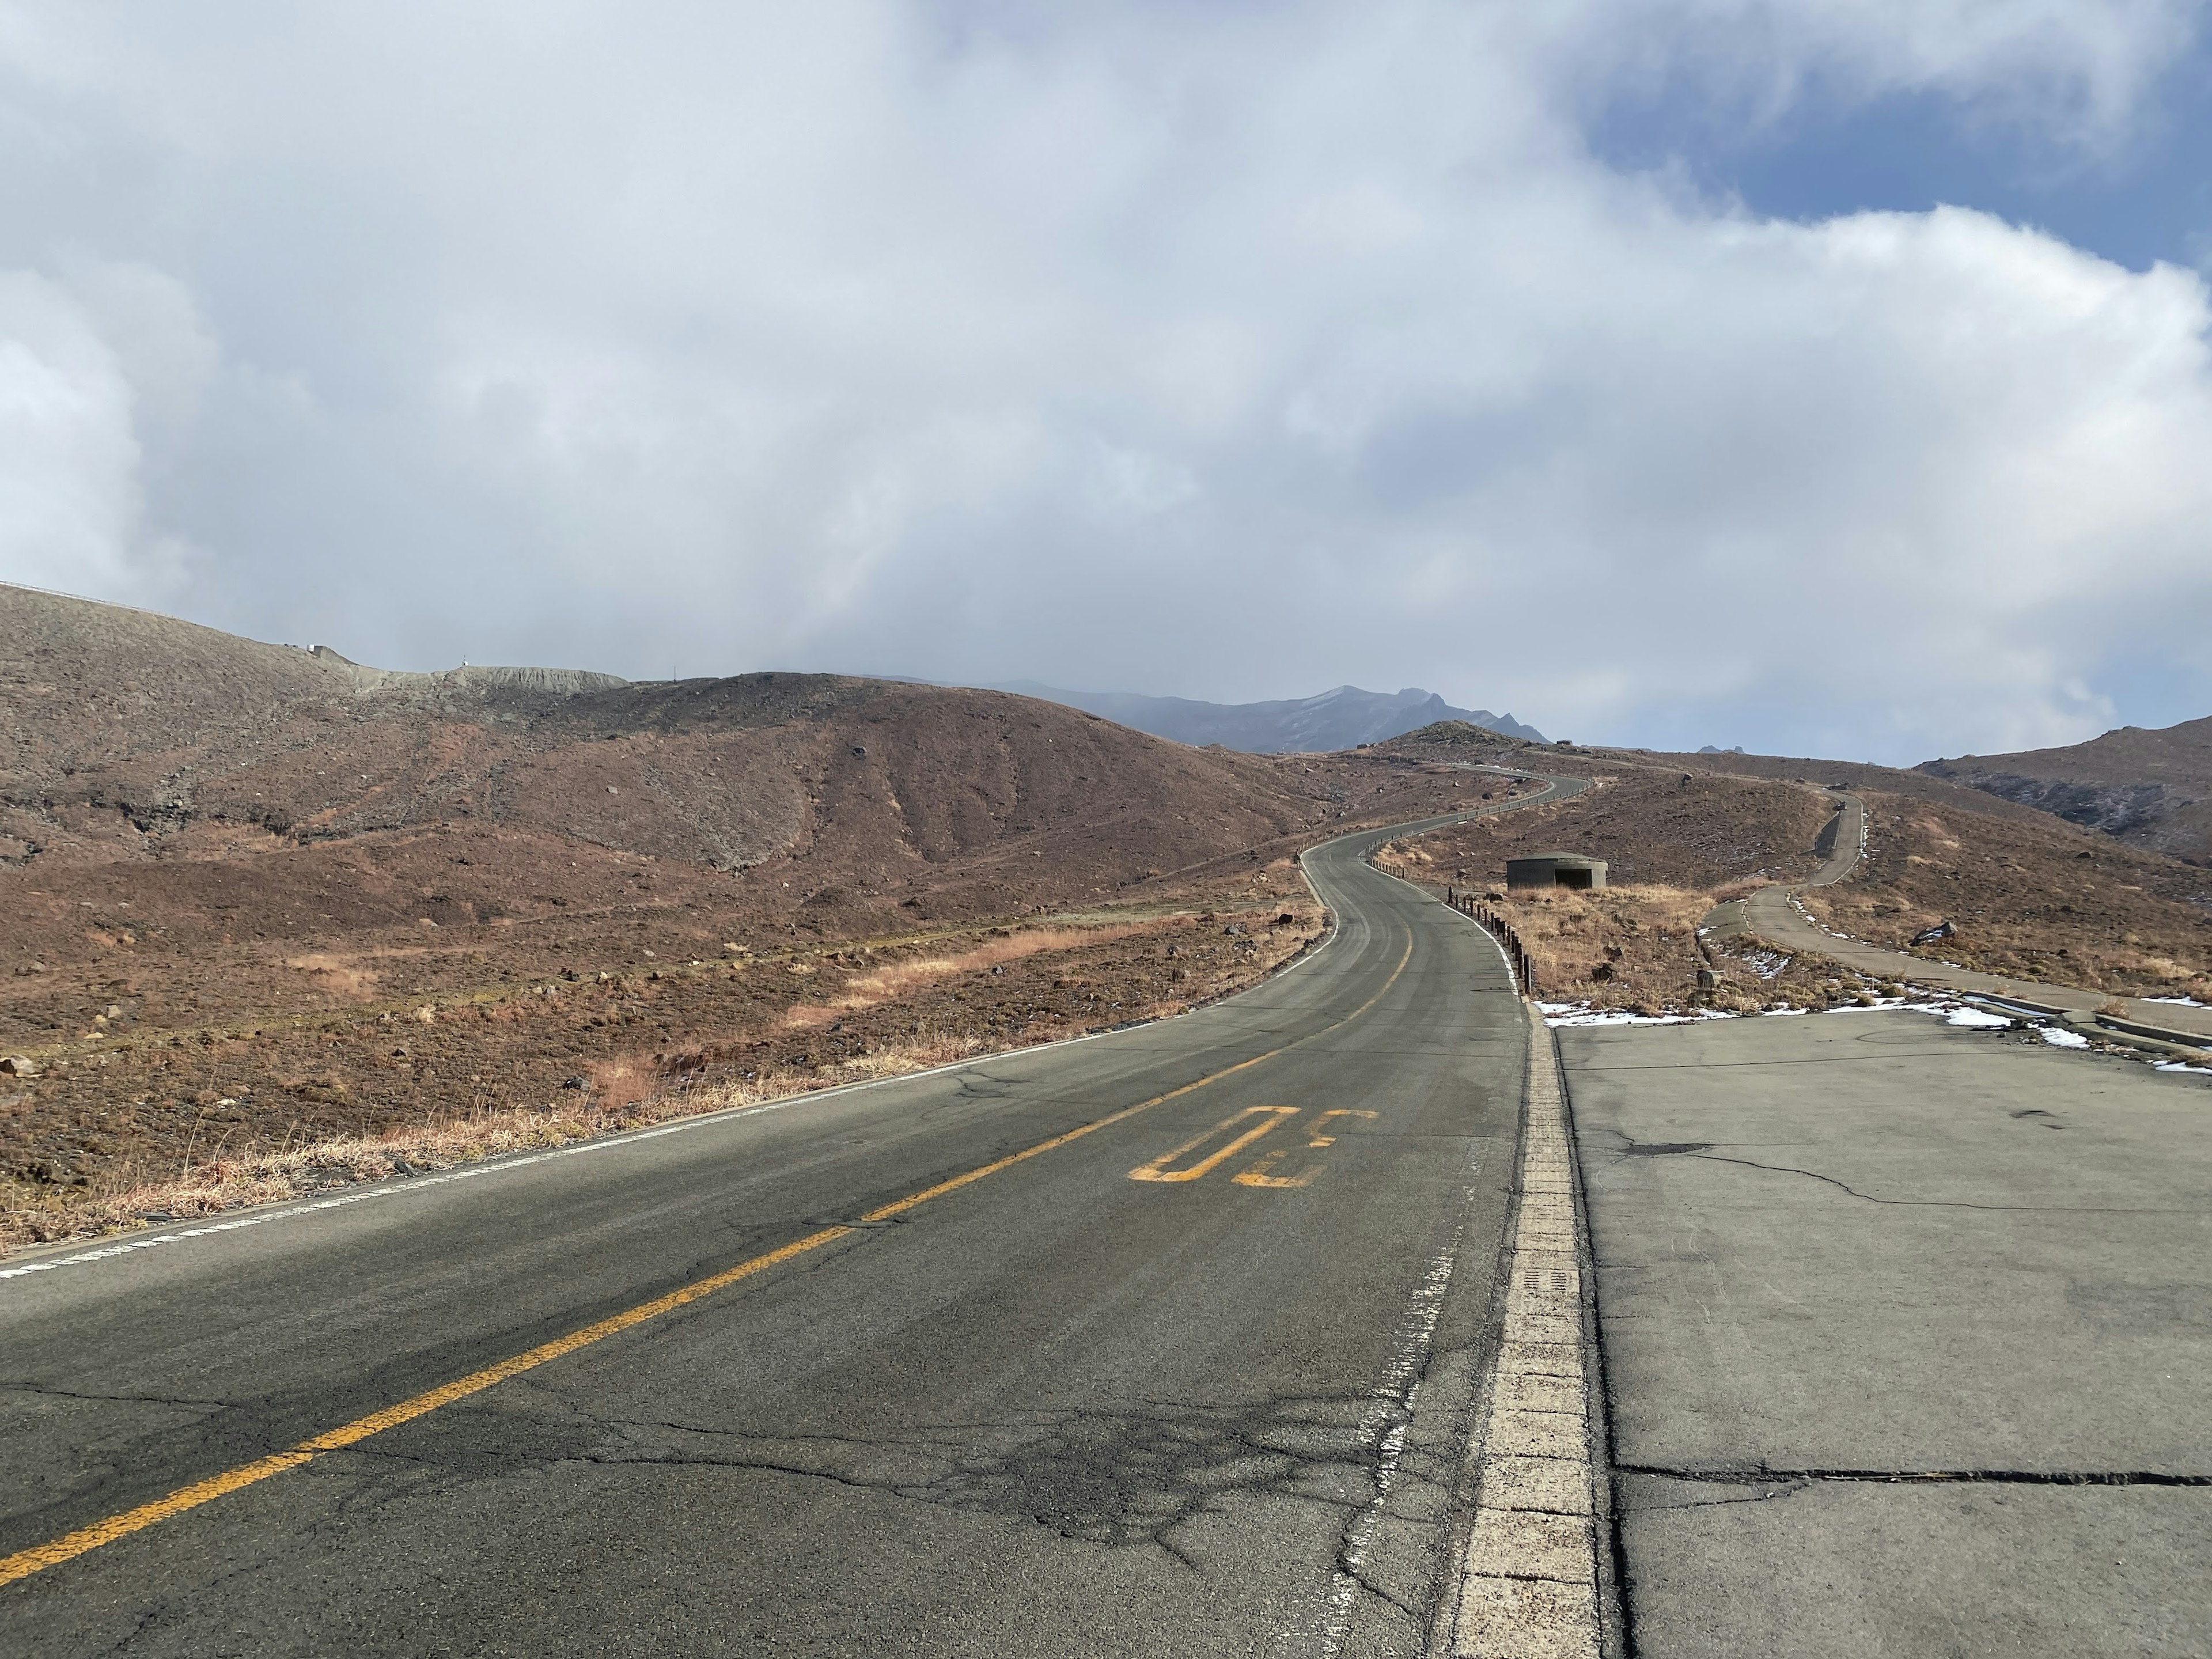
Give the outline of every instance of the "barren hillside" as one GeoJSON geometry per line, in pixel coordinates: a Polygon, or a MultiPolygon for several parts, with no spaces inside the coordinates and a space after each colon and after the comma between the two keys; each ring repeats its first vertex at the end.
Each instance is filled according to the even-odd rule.
{"type": "Polygon", "coordinates": [[[23,1187],[88,1192],[220,1145],[228,1157],[316,1137],[387,1133],[459,1111],[550,1107],[572,1082],[600,1109],[699,1081],[704,1066],[740,1079],[780,1066],[809,1075],[1098,1026],[1242,983],[1319,929],[1289,856],[1334,827],[1419,815],[1466,799],[1466,775],[1382,755],[1263,757],[1182,747],[1064,707],[1007,695],[817,675],[761,674],[668,684],[543,669],[389,674],[321,652],[248,641],[165,617],[0,586],[0,1165],[23,1187]],[[913,1054],[885,1058],[881,1031],[823,1041],[790,1022],[819,971],[868,978],[878,962],[959,960],[1026,928],[971,991],[921,980],[844,998],[897,1004],[913,1054]],[[1166,939],[1132,954],[1121,930],[1184,927],[1211,911],[1221,919],[1165,968],[1166,939]]]}
{"type": "Polygon", "coordinates": [[[2154,730],[2125,726],[2078,745],[1990,757],[1969,757],[1924,763],[1917,770],[2104,832],[2124,842],[2198,863],[2212,863],[2212,717],[2154,730]]]}

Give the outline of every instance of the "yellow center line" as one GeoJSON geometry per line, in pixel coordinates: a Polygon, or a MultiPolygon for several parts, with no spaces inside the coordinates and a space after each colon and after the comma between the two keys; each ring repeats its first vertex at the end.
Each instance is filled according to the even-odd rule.
{"type": "MultiPolygon", "coordinates": [[[[830,1226],[432,1389],[259,1459],[176,1490],[166,1496],[0,1559],[0,1587],[14,1583],[336,1450],[339,1450],[698,1300],[855,1232],[851,1225],[830,1226]]],[[[1261,1063],[1310,1039],[1300,1038],[871,1211],[863,1221],[885,1220],[1018,1164],[1261,1063]]],[[[1380,991],[1358,1009],[1313,1036],[1325,1036],[1372,1008],[1403,972],[1413,949],[1410,937],[1404,955],[1380,991]]]]}

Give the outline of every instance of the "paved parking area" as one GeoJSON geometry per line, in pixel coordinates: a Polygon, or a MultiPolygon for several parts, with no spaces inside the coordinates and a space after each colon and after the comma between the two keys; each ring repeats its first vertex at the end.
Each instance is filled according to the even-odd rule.
{"type": "Polygon", "coordinates": [[[1648,1656],[2206,1654],[2212,1646],[2212,1077],[2156,1073],[2138,1062],[2051,1050],[2032,1038],[1954,1030],[1921,1013],[1863,1012],[1560,1032],[1590,1216],[1621,1524],[1625,1597],[1635,1652],[1648,1656]]]}

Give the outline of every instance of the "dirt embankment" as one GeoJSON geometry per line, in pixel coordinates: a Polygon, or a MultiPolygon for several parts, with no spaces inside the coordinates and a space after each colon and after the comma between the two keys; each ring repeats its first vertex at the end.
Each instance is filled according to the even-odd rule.
{"type": "MultiPolygon", "coordinates": [[[[1824,797],[1794,785],[1618,764],[1592,769],[1586,757],[1528,751],[1506,763],[1589,773],[1597,782],[1589,794],[1430,832],[1393,845],[1385,855],[1432,888],[1477,893],[1510,921],[1534,963],[1540,991],[1546,998],[1651,1014],[1706,1006],[1825,1006],[1832,966],[1762,953],[1755,962],[1720,961],[1722,984],[1700,989],[1699,971],[1711,960],[1696,939],[1697,924],[1715,904],[1768,880],[1803,878],[1819,864],[1810,849],[1831,811],[1824,797]],[[1506,860],[1558,850],[1607,860],[1609,887],[1594,892],[1513,890],[1504,884],[1506,860]]],[[[1832,988],[1835,998],[1856,994],[1856,983],[1832,988]]]]}

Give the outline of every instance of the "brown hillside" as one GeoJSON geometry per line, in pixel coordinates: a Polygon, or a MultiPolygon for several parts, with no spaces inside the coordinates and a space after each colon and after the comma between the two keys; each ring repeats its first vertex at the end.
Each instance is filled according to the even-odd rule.
{"type": "Polygon", "coordinates": [[[2212,717],[2160,729],[2124,727],[2077,745],[1991,757],[1966,757],[1924,762],[1918,771],[2062,817],[2129,843],[2202,864],[2212,863],[2212,717]]]}
{"type": "Polygon", "coordinates": [[[2049,815],[1919,771],[1855,762],[1738,754],[1690,754],[1637,750],[1584,750],[1577,752],[1589,763],[1606,758],[1621,766],[1656,768],[1699,776],[1730,777],[1844,788],[1857,792],[1874,790],[1918,799],[1950,810],[1987,814],[2019,822],[2046,821],[2049,815]]]}
{"type": "MultiPolygon", "coordinates": [[[[220,1145],[238,1156],[329,1134],[381,1134],[459,1110],[545,1107],[565,1084],[642,1095],[720,1066],[738,1079],[766,1065],[821,1065],[826,1045],[790,1038],[781,1022],[817,967],[849,946],[841,973],[1056,918],[1051,953],[1093,967],[981,969],[989,993],[931,993],[958,1017],[915,1054],[1086,1030],[1240,984],[1319,928],[1288,855],[1335,828],[1423,815],[1468,799],[1467,775],[1385,754],[1267,757],[1182,747],[1061,706],[1002,694],[793,673],[633,685],[607,676],[523,669],[403,676],[122,609],[0,586],[0,1056],[24,1056],[28,1071],[0,1079],[0,1167],[34,1187],[99,1189],[111,1171],[220,1145]],[[1104,935],[1218,909],[1215,944],[1187,943],[1171,973],[1158,953],[1111,950],[1104,935]],[[780,963],[772,990],[746,963],[780,963]]],[[[835,1064],[876,1063],[876,1049],[841,1031],[835,1064]]]]}

